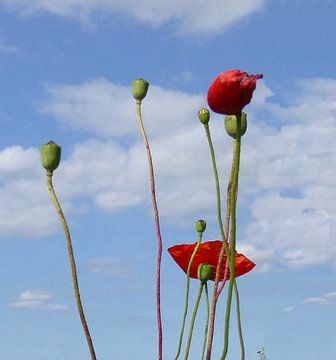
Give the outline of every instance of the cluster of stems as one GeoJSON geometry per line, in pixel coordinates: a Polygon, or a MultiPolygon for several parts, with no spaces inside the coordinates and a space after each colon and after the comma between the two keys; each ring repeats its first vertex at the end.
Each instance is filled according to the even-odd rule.
{"type": "MultiPolygon", "coordinates": [[[[188,337],[185,352],[184,360],[188,359],[196,316],[198,310],[203,289],[205,288],[205,298],[207,315],[204,336],[202,351],[202,360],[206,355],[206,360],[210,360],[213,341],[216,309],[218,299],[224,287],[227,277],[228,272],[230,273],[226,306],[223,353],[222,351],[221,360],[225,360],[228,352],[229,336],[229,329],[233,292],[235,295],[237,319],[241,350],[241,359],[245,360],[245,354],[240,317],[239,294],[235,278],[236,234],[236,209],[240,158],[241,128],[241,113],[236,115],[236,132],[233,143],[233,154],[232,167],[227,190],[227,202],[225,222],[225,230],[223,225],[222,216],[221,195],[219,177],[216,163],[216,159],[208,122],[209,119],[203,122],[209,146],[215,182],[217,205],[217,216],[218,224],[223,244],[219,257],[216,270],[211,307],[211,313],[210,308],[207,281],[200,280],[200,285],[192,315],[188,337]],[[222,282],[220,285],[220,270],[222,267],[225,256],[226,258],[225,270],[222,282]]],[[[162,252],[162,242],[158,209],[156,199],[153,163],[149,143],[144,127],[141,112],[141,103],[147,92],[148,88],[148,83],[142,79],[138,79],[133,82],[133,95],[136,100],[136,105],[139,129],[142,135],[146,150],[149,167],[149,173],[151,188],[152,201],[158,245],[156,284],[157,311],[158,331],[158,359],[162,360],[162,329],[160,299],[160,268],[162,252]]],[[[184,310],[178,344],[178,348],[174,360],[180,358],[189,302],[190,276],[190,270],[200,245],[202,238],[203,229],[199,234],[198,240],[188,263],[187,272],[186,289],[184,310]]]]}

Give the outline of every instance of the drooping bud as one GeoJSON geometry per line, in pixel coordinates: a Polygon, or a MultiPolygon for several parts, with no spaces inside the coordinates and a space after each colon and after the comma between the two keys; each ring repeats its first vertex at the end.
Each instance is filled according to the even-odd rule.
{"type": "Polygon", "coordinates": [[[198,266],[197,275],[198,279],[203,282],[210,280],[213,273],[214,268],[212,265],[208,264],[201,264],[198,266]]]}
{"type": "Polygon", "coordinates": [[[196,222],[196,229],[198,233],[203,233],[205,231],[206,227],[206,222],[203,220],[199,220],[197,221],[196,222]]]}
{"type": "Polygon", "coordinates": [[[205,125],[208,124],[208,123],[210,119],[210,113],[208,109],[206,108],[201,108],[198,112],[198,117],[201,123],[205,125]]]}
{"type": "Polygon", "coordinates": [[[136,100],[140,101],[144,99],[146,95],[148,90],[149,84],[146,80],[142,79],[137,79],[133,81],[132,86],[132,92],[133,96],[136,100]]]}
{"type": "Polygon", "coordinates": [[[41,161],[42,165],[46,170],[52,174],[54,170],[58,168],[61,158],[61,147],[53,141],[50,141],[46,144],[42,144],[41,149],[41,161]]]}
{"type": "MultiPolygon", "coordinates": [[[[228,135],[234,138],[236,138],[237,132],[237,115],[227,115],[225,118],[225,128],[228,135]]],[[[240,116],[240,135],[242,136],[246,133],[247,127],[247,114],[243,111],[240,116]]]]}

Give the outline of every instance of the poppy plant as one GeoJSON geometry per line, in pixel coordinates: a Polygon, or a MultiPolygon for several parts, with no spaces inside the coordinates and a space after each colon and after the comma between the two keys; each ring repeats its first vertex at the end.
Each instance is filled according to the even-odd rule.
{"type": "MultiPolygon", "coordinates": [[[[198,273],[197,273],[199,265],[204,264],[208,264],[213,266],[214,270],[211,276],[210,280],[215,280],[217,263],[223,242],[219,240],[212,240],[200,244],[199,248],[191,265],[189,277],[198,279],[198,273]]],[[[189,262],[196,244],[196,243],[192,244],[181,244],[170,247],[168,251],[175,261],[186,274],[189,262]]],[[[253,262],[244,255],[236,252],[235,259],[235,277],[238,277],[247,273],[255,267],[255,263],[253,262]]],[[[225,270],[226,259],[225,257],[220,271],[220,275],[219,279],[223,281],[225,270]]],[[[228,269],[226,279],[230,279],[230,273],[228,269]]]]}
{"type": "Polygon", "coordinates": [[[208,90],[207,98],[209,106],[214,112],[227,115],[238,115],[242,110],[251,100],[253,92],[255,89],[257,80],[263,77],[263,74],[252,75],[237,69],[234,70],[226,71],[219,74],[211,84],[208,90]]]}

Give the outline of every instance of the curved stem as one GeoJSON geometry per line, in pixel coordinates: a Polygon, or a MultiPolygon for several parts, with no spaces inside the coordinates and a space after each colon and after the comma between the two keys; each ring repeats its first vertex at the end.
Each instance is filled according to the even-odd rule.
{"type": "Polygon", "coordinates": [[[230,201],[231,207],[231,232],[230,255],[230,279],[228,291],[227,306],[226,308],[225,325],[224,346],[222,355],[220,360],[224,360],[226,358],[228,350],[229,330],[230,315],[232,298],[233,287],[235,280],[235,262],[236,240],[236,193],[238,182],[240,159],[241,131],[241,114],[237,114],[237,135],[234,141],[235,152],[234,163],[234,171],[232,184],[230,201]]]}
{"type": "Polygon", "coordinates": [[[201,297],[203,289],[204,284],[205,283],[201,281],[194,308],[191,320],[188,338],[184,360],[188,360],[189,353],[190,349],[193,331],[194,326],[197,313],[200,302],[201,297]]]}
{"type": "Polygon", "coordinates": [[[183,316],[179,339],[178,350],[176,355],[174,359],[177,360],[179,357],[181,350],[185,325],[186,318],[188,310],[189,297],[190,279],[190,271],[192,263],[200,245],[202,238],[202,233],[199,233],[199,237],[195,247],[189,261],[187,269],[187,281],[186,285],[185,304],[183,316]]]}
{"type": "Polygon", "coordinates": [[[236,303],[236,313],[238,325],[238,329],[240,345],[241,349],[241,360],[244,360],[245,358],[245,348],[244,344],[242,328],[241,323],[240,306],[239,293],[237,285],[235,280],[234,287],[236,303]]]}
{"type": "Polygon", "coordinates": [[[81,322],[86,338],[87,342],[90,352],[92,360],[96,360],[96,357],[94,347],[86,320],[81,300],[79,288],[78,281],[76,266],[72,244],[70,233],[66,220],[60,205],[57,198],[53,187],[52,178],[52,173],[47,171],[47,181],[48,189],[50,193],[51,197],[56,209],[62,223],[66,239],[67,246],[72,275],[73,285],[76,302],[81,322]]]}
{"type": "Polygon", "coordinates": [[[158,337],[158,359],[162,360],[162,342],[163,338],[162,331],[161,306],[161,293],[160,289],[161,277],[161,269],[162,247],[162,240],[160,226],[159,213],[156,199],[155,184],[154,170],[151,152],[147,136],[144,127],[142,119],[141,110],[141,101],[137,100],[136,105],[138,121],[139,128],[142,135],[143,139],[146,149],[146,153],[148,161],[151,191],[152,203],[154,214],[156,232],[158,245],[157,255],[156,278],[156,311],[157,315],[158,337]]]}
{"type": "Polygon", "coordinates": [[[204,358],[205,353],[207,336],[208,332],[209,321],[210,313],[209,299],[208,286],[206,281],[205,284],[205,289],[206,307],[206,324],[204,334],[204,339],[202,351],[202,355],[201,359],[203,360],[204,358]]]}

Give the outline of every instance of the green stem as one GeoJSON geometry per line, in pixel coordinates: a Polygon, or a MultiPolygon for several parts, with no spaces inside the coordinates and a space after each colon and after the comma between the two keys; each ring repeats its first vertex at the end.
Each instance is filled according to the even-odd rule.
{"type": "Polygon", "coordinates": [[[187,281],[186,285],[185,304],[184,311],[182,320],[182,324],[180,332],[178,348],[177,355],[176,353],[175,360],[178,360],[181,350],[182,343],[184,331],[186,318],[187,317],[189,298],[190,278],[190,270],[195,256],[202,240],[202,233],[199,233],[199,237],[188,264],[187,271],[187,281]]]}
{"type": "Polygon", "coordinates": [[[234,139],[235,156],[234,159],[234,171],[232,184],[230,201],[231,205],[231,232],[230,255],[230,279],[228,291],[227,306],[226,308],[225,325],[224,346],[222,355],[220,360],[224,360],[226,358],[228,350],[229,330],[230,315],[232,298],[233,287],[235,280],[235,262],[236,240],[236,190],[238,185],[238,181],[240,160],[241,134],[241,114],[237,114],[237,134],[236,139],[234,139]]]}
{"type": "Polygon", "coordinates": [[[216,270],[216,275],[214,285],[212,301],[211,309],[210,322],[207,351],[206,359],[210,360],[211,356],[211,350],[213,341],[215,317],[217,300],[217,291],[219,282],[220,271],[225,253],[228,256],[229,251],[226,237],[224,231],[222,220],[221,199],[220,186],[215,154],[210,132],[209,125],[204,123],[204,126],[208,142],[211,158],[212,163],[215,182],[216,195],[217,201],[217,218],[223,244],[219,257],[216,270]]]}
{"type": "Polygon", "coordinates": [[[154,169],[152,157],[149,142],[145,130],[143,123],[141,111],[141,100],[137,100],[136,105],[138,121],[139,128],[143,138],[144,144],[146,148],[146,152],[149,168],[149,172],[151,192],[152,203],[154,214],[155,226],[157,238],[158,248],[157,252],[156,271],[156,313],[157,317],[158,337],[158,359],[162,360],[162,350],[163,334],[162,327],[161,304],[161,292],[160,288],[161,280],[161,270],[162,248],[162,239],[160,227],[160,221],[159,214],[156,197],[154,169]]]}
{"type": "MultiPolygon", "coordinates": [[[[218,298],[225,284],[226,278],[223,279],[222,285],[219,290],[219,278],[224,256],[225,253],[227,257],[227,265],[230,260],[228,255],[229,253],[227,238],[228,239],[231,204],[231,196],[232,186],[236,165],[237,151],[237,147],[234,146],[232,167],[227,192],[227,200],[226,219],[225,234],[224,231],[221,215],[221,198],[219,180],[215,154],[210,132],[208,123],[204,125],[209,146],[213,168],[217,199],[217,215],[220,232],[222,237],[223,245],[219,257],[217,265],[212,301],[210,321],[210,326],[208,340],[207,354],[206,359],[210,360],[211,356],[211,350],[213,341],[216,306],[218,298]]],[[[233,262],[235,262],[235,251],[234,253],[233,262]]],[[[236,196],[233,197],[236,201],[236,196]]],[[[237,193],[237,186],[235,190],[237,193]]],[[[230,301],[230,308],[231,306],[231,299],[230,301]]]]}
{"type": "Polygon", "coordinates": [[[78,281],[76,266],[72,244],[70,233],[66,220],[54,190],[52,180],[52,172],[47,172],[47,181],[48,189],[50,193],[51,197],[56,209],[62,223],[66,239],[67,246],[72,275],[73,285],[76,302],[81,322],[86,338],[87,342],[90,352],[92,360],[96,360],[96,357],[94,347],[86,320],[81,300],[79,288],[78,281]]]}
{"type": "Polygon", "coordinates": [[[241,360],[244,360],[245,358],[245,349],[243,337],[241,322],[240,307],[239,293],[237,285],[235,280],[234,287],[236,303],[236,311],[238,326],[238,330],[240,343],[241,351],[241,360]]]}
{"type": "Polygon", "coordinates": [[[188,359],[191,343],[193,331],[194,326],[197,313],[200,302],[201,297],[203,289],[204,284],[205,283],[201,281],[198,293],[192,316],[190,326],[188,338],[184,360],[186,360],[188,359]]]}
{"type": "Polygon", "coordinates": [[[206,281],[205,284],[205,289],[206,307],[206,323],[204,335],[204,339],[202,351],[202,355],[201,359],[203,360],[204,358],[206,347],[206,343],[208,331],[209,322],[210,312],[209,299],[208,286],[206,281]]]}

